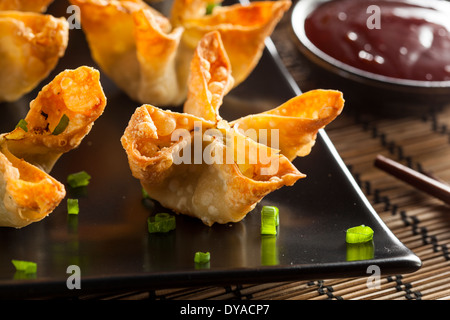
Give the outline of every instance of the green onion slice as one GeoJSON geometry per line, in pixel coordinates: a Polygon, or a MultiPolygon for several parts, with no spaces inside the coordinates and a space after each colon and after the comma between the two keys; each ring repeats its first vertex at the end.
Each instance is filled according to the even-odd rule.
{"type": "Polygon", "coordinates": [[[151,233],[166,233],[176,228],[176,221],[175,216],[172,215],[167,213],[159,213],[154,216],[147,219],[148,227],[148,232],[151,233]]]}
{"type": "Polygon", "coordinates": [[[84,171],[80,171],[80,172],[68,175],[67,180],[68,184],[73,188],[82,187],[82,186],[86,186],[88,185],[91,178],[91,177],[88,173],[84,171]]]}
{"type": "Polygon", "coordinates": [[[147,191],[143,188],[142,189],[142,198],[147,199],[145,198],[150,198],[150,197],[147,191]]]}
{"type": "Polygon", "coordinates": [[[375,258],[374,257],[374,245],[373,241],[366,241],[368,242],[358,243],[347,243],[346,246],[346,260],[349,261],[367,260],[375,258]]]}
{"type": "Polygon", "coordinates": [[[197,264],[204,264],[210,262],[210,252],[196,252],[194,258],[194,262],[197,264]]]}
{"type": "Polygon", "coordinates": [[[278,251],[276,243],[277,239],[276,235],[263,235],[261,238],[261,264],[264,265],[277,265],[279,262],[278,255],[278,251]]]}
{"type": "Polygon", "coordinates": [[[68,214],[75,214],[75,215],[79,213],[79,206],[78,199],[73,199],[69,198],[68,200],[67,198],[67,208],[68,214]]]}
{"type": "Polygon", "coordinates": [[[279,224],[279,210],[277,207],[273,206],[265,206],[262,208],[261,215],[261,234],[272,235],[278,234],[277,233],[277,229],[276,229],[279,224]]]}
{"type": "Polygon", "coordinates": [[[12,263],[16,269],[16,271],[21,271],[27,274],[32,274],[37,272],[37,263],[29,261],[19,260],[13,260],[15,259],[11,260],[12,263]]]}
{"type": "Polygon", "coordinates": [[[15,128],[20,128],[26,132],[28,132],[27,124],[28,126],[28,124],[26,120],[22,119],[20,119],[15,128]]]}
{"type": "Polygon", "coordinates": [[[363,225],[359,226],[358,226],[350,228],[346,231],[346,242],[349,243],[361,243],[369,241],[373,239],[373,236],[374,232],[370,227],[363,225]]]}
{"type": "Polygon", "coordinates": [[[69,117],[65,114],[64,113],[60,120],[58,124],[55,128],[53,132],[52,131],[52,135],[58,135],[62,133],[67,127],[69,123],[69,117]]]}
{"type": "Polygon", "coordinates": [[[208,15],[212,14],[213,10],[215,7],[220,5],[221,4],[217,4],[212,2],[213,3],[208,3],[206,9],[206,15],[208,15]]]}

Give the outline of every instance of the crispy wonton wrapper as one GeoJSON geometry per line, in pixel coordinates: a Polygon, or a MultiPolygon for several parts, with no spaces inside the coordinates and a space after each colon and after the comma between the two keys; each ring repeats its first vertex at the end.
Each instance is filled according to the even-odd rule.
{"type": "Polygon", "coordinates": [[[271,147],[275,147],[290,160],[294,160],[297,156],[302,157],[308,155],[315,143],[317,134],[319,130],[331,122],[341,113],[344,106],[344,100],[341,92],[332,90],[313,90],[302,94],[289,100],[277,108],[261,113],[244,117],[231,122],[230,125],[251,137],[256,141],[263,143],[271,147]],[[275,129],[279,136],[277,146],[272,146],[270,142],[274,140],[269,134],[275,129]],[[258,132],[264,132],[268,132],[267,136],[260,137],[258,132]]]}
{"type": "MultiPolygon", "coordinates": [[[[288,158],[270,143],[261,143],[261,137],[249,134],[252,123],[244,118],[229,123],[221,118],[218,112],[224,96],[233,80],[227,56],[221,41],[220,32],[212,32],[205,35],[199,43],[192,60],[188,99],[185,104],[184,113],[165,111],[149,105],[144,105],[137,109],[131,118],[122,138],[122,144],[127,154],[129,163],[133,176],[140,180],[142,185],[151,197],[175,212],[185,214],[199,218],[207,225],[240,221],[251,211],[262,198],[271,192],[285,186],[289,186],[305,176],[297,170],[288,158]],[[247,125],[247,130],[241,130],[247,125]]],[[[279,134],[280,144],[289,155],[306,155],[305,150],[310,149],[316,136],[317,131],[341,112],[343,105],[342,95],[334,91],[318,90],[295,97],[281,106],[258,117],[256,129],[265,129],[275,133],[282,123],[292,129],[292,138],[283,131],[279,134]],[[306,124],[304,128],[299,128],[301,124],[306,124]],[[283,140],[287,141],[287,149],[283,140]]]]}
{"type": "Polygon", "coordinates": [[[64,55],[68,42],[68,37],[69,27],[65,18],[56,18],[50,15],[36,13],[13,11],[0,11],[0,102],[5,101],[15,101],[33,89],[44,79],[45,79],[54,68],[59,60],[64,55]]]}
{"type": "Polygon", "coordinates": [[[221,118],[218,111],[223,102],[223,98],[232,88],[234,84],[234,79],[232,75],[231,64],[221,39],[220,33],[215,31],[206,35],[200,40],[193,57],[191,61],[190,72],[188,79],[188,91],[187,98],[184,104],[184,112],[198,116],[206,120],[216,122],[222,119],[221,118]]]}
{"type": "Polygon", "coordinates": [[[255,67],[259,61],[265,45],[266,38],[271,35],[274,29],[284,14],[291,6],[291,0],[263,1],[253,1],[247,5],[237,4],[226,6],[221,6],[221,0],[174,0],[171,13],[171,22],[175,27],[180,26],[184,27],[183,41],[189,48],[194,49],[205,34],[214,31],[219,31],[232,67],[232,73],[236,86],[245,80],[255,67]],[[216,5],[212,10],[211,14],[204,14],[213,1],[216,5]]]}
{"type": "Polygon", "coordinates": [[[54,0],[0,0],[0,11],[11,10],[19,11],[34,12],[38,13],[45,12],[47,8],[54,0]]]}
{"type": "Polygon", "coordinates": [[[30,103],[30,109],[25,119],[27,124],[25,128],[18,126],[11,132],[0,135],[0,226],[20,228],[42,219],[53,211],[65,196],[65,189],[63,185],[49,175],[52,168],[58,158],[63,154],[79,146],[82,140],[90,131],[95,121],[103,112],[106,105],[106,99],[99,80],[100,75],[98,71],[89,67],[80,67],[74,70],[67,70],[62,72],[40,91],[36,99],[30,103]],[[66,117],[68,121],[61,127],[62,119],[66,117]]]}
{"type": "Polygon", "coordinates": [[[87,38],[93,58],[107,75],[131,98],[141,103],[159,106],[178,106],[185,102],[187,91],[187,81],[191,59],[198,42],[206,33],[216,30],[223,32],[225,49],[231,53],[230,58],[236,86],[248,76],[259,60],[264,46],[264,42],[290,5],[290,0],[254,2],[244,8],[241,3],[222,10],[216,10],[206,18],[207,1],[203,1],[199,4],[191,1],[183,2],[175,1],[172,14],[180,18],[170,20],[141,0],[70,0],[72,4],[78,5],[81,10],[81,24],[87,38]],[[191,16],[185,12],[194,9],[201,12],[191,16]]]}

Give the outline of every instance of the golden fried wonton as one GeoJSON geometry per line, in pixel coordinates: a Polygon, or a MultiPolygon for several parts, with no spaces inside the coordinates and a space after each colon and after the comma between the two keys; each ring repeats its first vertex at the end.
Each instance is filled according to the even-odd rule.
{"type": "Polygon", "coordinates": [[[33,222],[41,220],[56,208],[65,195],[65,189],[63,185],[49,175],[54,164],[61,155],[79,146],[84,137],[89,133],[95,121],[103,112],[106,105],[106,99],[99,80],[99,71],[85,66],[76,69],[63,71],[39,92],[37,98],[30,103],[30,109],[22,124],[17,126],[13,131],[0,135],[0,226],[21,228],[33,222]]]}
{"type": "Polygon", "coordinates": [[[198,41],[207,33],[215,30],[223,33],[224,45],[229,54],[236,86],[246,78],[260,59],[266,38],[270,35],[278,21],[291,4],[289,0],[255,2],[245,7],[239,4],[224,8],[218,8],[210,15],[206,15],[207,2],[186,2],[174,1],[171,20],[160,13],[141,0],[70,0],[72,4],[78,5],[81,10],[81,24],[87,38],[93,58],[107,75],[135,101],[160,106],[177,106],[185,102],[187,91],[187,80],[191,60],[198,41]],[[194,14],[187,14],[193,10],[201,12],[194,14]]]}
{"type": "Polygon", "coordinates": [[[54,0],[0,0],[0,11],[9,10],[23,11],[32,12],[45,12],[47,8],[54,0]]]}
{"type": "Polygon", "coordinates": [[[0,11],[0,102],[5,101],[14,101],[32,90],[44,79],[45,79],[54,68],[59,60],[64,55],[68,42],[68,37],[69,27],[65,18],[56,18],[50,15],[36,13],[13,11],[0,11]]]}
{"type": "Polygon", "coordinates": [[[188,96],[183,113],[162,110],[150,105],[142,105],[133,114],[121,140],[127,154],[131,171],[151,197],[175,212],[197,217],[207,225],[241,221],[266,194],[285,186],[290,186],[306,176],[297,170],[290,160],[298,155],[306,155],[312,146],[318,130],[334,119],[343,109],[343,101],[341,92],[322,90],[312,91],[294,98],[279,107],[264,113],[239,119],[229,123],[221,118],[218,113],[222,101],[233,81],[227,56],[221,41],[220,32],[207,33],[199,43],[192,62],[188,96]],[[270,132],[269,143],[260,136],[263,130],[270,132]],[[284,125],[293,135],[281,130],[284,125]],[[251,130],[257,131],[257,135],[251,134],[251,130]],[[281,145],[281,153],[276,146],[281,145]]]}
{"type": "Polygon", "coordinates": [[[171,112],[148,105],[143,105],[136,110],[122,138],[122,144],[127,153],[133,176],[141,181],[142,185],[151,197],[175,212],[199,218],[207,225],[240,221],[267,194],[285,185],[291,185],[304,176],[283,155],[232,130],[219,130],[213,123],[191,115],[171,112]],[[264,162],[257,158],[259,154],[264,154],[264,162]]]}
{"type": "Polygon", "coordinates": [[[248,5],[238,4],[227,6],[221,6],[221,0],[174,0],[171,13],[171,21],[174,27],[180,26],[184,27],[183,41],[189,48],[194,49],[201,38],[207,33],[213,31],[219,31],[232,67],[232,72],[236,86],[246,79],[257,64],[262,54],[265,44],[265,39],[270,36],[279,21],[291,5],[291,0],[265,1],[252,1],[248,5]],[[211,14],[205,14],[213,1],[217,5],[213,7],[211,14]]]}

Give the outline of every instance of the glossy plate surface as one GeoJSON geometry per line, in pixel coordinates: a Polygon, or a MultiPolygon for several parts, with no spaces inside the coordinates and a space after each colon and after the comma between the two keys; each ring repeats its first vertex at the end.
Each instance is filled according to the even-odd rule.
{"type": "MultiPolygon", "coordinates": [[[[290,187],[285,187],[269,195],[242,221],[237,224],[205,226],[198,220],[184,216],[177,216],[177,229],[166,235],[148,234],[146,221],[150,211],[141,202],[141,188],[138,181],[132,177],[120,139],[131,115],[138,105],[130,100],[102,73],[101,81],[108,99],[107,107],[79,148],[63,156],[57,163],[51,175],[64,183],[68,174],[84,170],[91,174],[92,178],[85,194],[80,196],[80,214],[72,219],[66,213],[65,199],[53,213],[43,220],[21,229],[0,228],[0,297],[59,296],[155,288],[269,282],[273,281],[304,280],[367,275],[367,267],[377,264],[382,274],[395,274],[413,272],[421,266],[420,260],[395,237],[379,218],[353,180],[324,131],[320,132],[315,147],[308,157],[295,160],[294,165],[309,176],[290,187]],[[263,205],[277,205],[281,211],[279,233],[275,239],[262,239],[260,232],[260,210],[263,205]],[[362,224],[371,226],[375,233],[373,244],[362,248],[347,248],[345,241],[345,229],[362,224]],[[35,261],[38,265],[36,277],[32,279],[16,279],[12,259],[35,261]],[[68,290],[66,282],[71,273],[67,268],[72,265],[79,266],[81,273],[81,289],[68,290]],[[210,267],[205,269],[195,269],[194,254],[198,251],[209,251],[211,255],[210,267]],[[355,253],[365,259],[353,261],[355,253]]],[[[248,80],[229,94],[221,108],[221,115],[228,120],[269,109],[300,93],[299,89],[284,69],[271,42],[269,40],[264,54],[257,68],[248,80]]],[[[48,83],[60,70],[86,65],[97,67],[91,58],[81,30],[71,30],[69,48],[55,71],[43,83],[48,83]]],[[[0,132],[9,132],[27,112],[29,103],[41,88],[42,84],[36,90],[14,103],[1,104],[0,132]]],[[[58,1],[59,5],[52,5],[53,12],[65,12],[64,1],[58,1]]]]}

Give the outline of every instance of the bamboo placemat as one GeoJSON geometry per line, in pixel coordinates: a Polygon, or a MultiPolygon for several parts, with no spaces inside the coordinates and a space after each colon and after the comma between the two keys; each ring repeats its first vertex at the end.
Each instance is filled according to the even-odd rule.
{"type": "MultiPolygon", "coordinates": [[[[337,120],[327,127],[326,131],[347,166],[380,217],[398,238],[422,260],[423,266],[415,273],[390,275],[382,277],[379,289],[368,289],[367,278],[346,278],[259,284],[255,285],[239,284],[223,287],[182,288],[155,290],[114,295],[96,296],[94,298],[115,299],[189,300],[323,300],[327,299],[344,300],[450,300],[450,256],[448,249],[450,242],[450,208],[438,200],[409,186],[374,167],[375,157],[379,154],[389,157],[417,170],[425,170],[450,183],[450,105],[431,108],[422,114],[388,117],[358,110],[345,110],[337,120]]],[[[307,61],[299,52],[291,39],[290,14],[287,14],[275,31],[272,38],[286,66],[303,91],[316,88],[317,84],[311,81],[311,76],[307,61]]]]}

